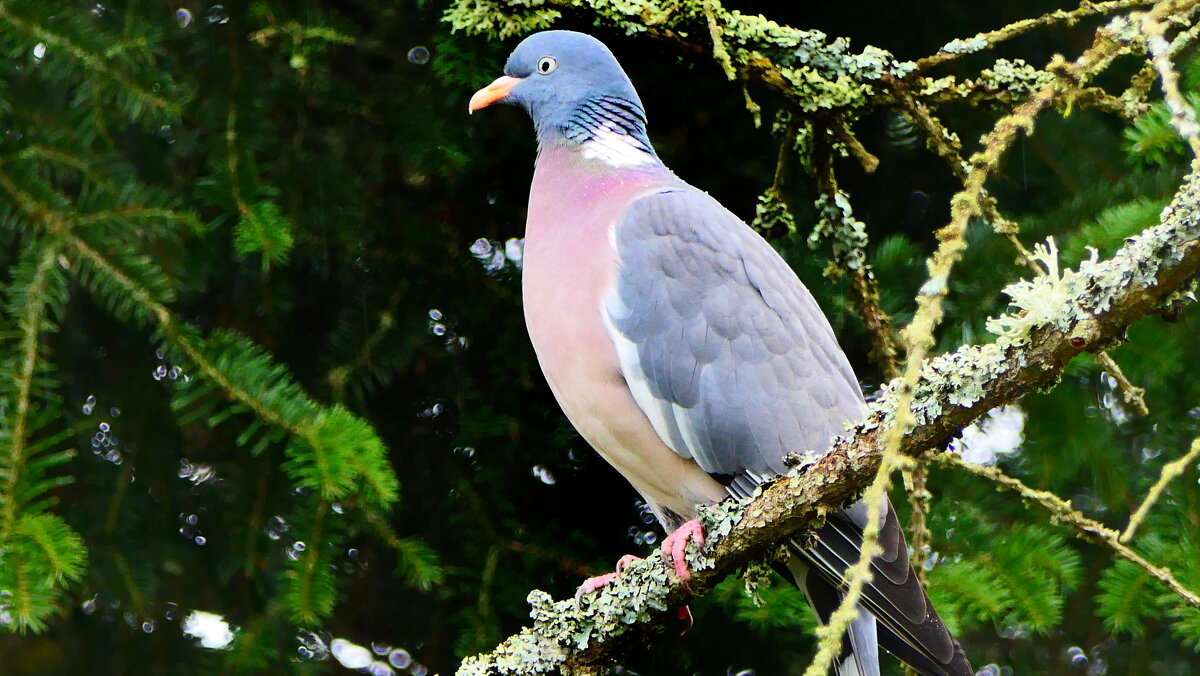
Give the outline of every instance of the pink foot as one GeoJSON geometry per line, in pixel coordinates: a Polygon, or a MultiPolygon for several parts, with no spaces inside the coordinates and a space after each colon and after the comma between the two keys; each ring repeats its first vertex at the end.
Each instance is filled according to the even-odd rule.
{"type": "Polygon", "coordinates": [[[615,572],[605,574],[588,578],[580,585],[575,595],[576,608],[580,607],[583,596],[590,594],[606,586],[623,573],[627,566],[634,562],[642,560],[634,555],[625,555],[617,562],[615,572]]]}
{"type": "Polygon", "coordinates": [[[676,574],[686,588],[691,575],[687,567],[685,556],[685,550],[689,539],[695,542],[697,547],[702,548],[705,542],[703,528],[699,521],[691,520],[686,522],[664,539],[662,546],[662,552],[667,561],[673,563],[676,574]]]}

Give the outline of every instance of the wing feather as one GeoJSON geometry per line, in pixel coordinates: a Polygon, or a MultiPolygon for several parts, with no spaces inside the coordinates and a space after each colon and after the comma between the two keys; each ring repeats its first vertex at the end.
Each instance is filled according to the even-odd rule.
{"type": "MultiPolygon", "coordinates": [[[[621,369],[637,402],[667,445],[711,474],[729,476],[728,491],[746,498],[757,484],[784,471],[783,458],[788,451],[824,453],[847,422],[859,420],[866,410],[858,383],[824,315],[796,275],[762,238],[704,193],[684,186],[635,199],[620,219],[613,234],[619,265],[615,282],[605,301],[606,324],[617,348],[621,369]]],[[[864,591],[863,604],[879,621],[879,641],[928,674],[970,674],[963,652],[946,631],[908,564],[903,534],[889,505],[881,530],[882,555],[873,560],[874,579],[864,591]]],[[[845,570],[858,559],[866,510],[857,506],[831,516],[811,549],[795,551],[813,567],[810,583],[818,577],[834,600],[845,570]]]]}
{"type": "Polygon", "coordinates": [[[734,475],[747,470],[769,476],[783,471],[782,457],[789,451],[822,451],[847,420],[859,419],[864,408],[858,385],[820,309],[793,272],[765,241],[710,197],[696,190],[680,188],[645,196],[632,203],[618,223],[613,237],[621,266],[605,308],[626,380],[645,391],[635,397],[661,436],[678,454],[692,458],[709,473],[734,475]]]}

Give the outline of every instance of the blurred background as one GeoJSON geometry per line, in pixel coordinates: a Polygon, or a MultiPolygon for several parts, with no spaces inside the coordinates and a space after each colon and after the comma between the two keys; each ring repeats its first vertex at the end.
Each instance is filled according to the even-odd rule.
{"type": "MultiPolygon", "coordinates": [[[[607,571],[623,553],[647,553],[662,535],[633,490],[573,432],[542,379],[523,326],[520,301],[521,239],[535,144],[525,113],[501,106],[467,116],[469,95],[497,76],[516,41],[452,32],[441,18],[448,4],[415,0],[202,2],[0,0],[0,278],[5,295],[2,377],[19,384],[23,310],[41,302],[50,323],[38,335],[32,407],[37,426],[25,457],[4,462],[46,472],[37,501],[16,501],[13,482],[7,504],[55,515],[75,534],[75,566],[25,599],[38,621],[23,622],[11,595],[23,590],[16,550],[0,547],[0,674],[308,673],[452,673],[462,656],[488,650],[527,621],[529,589],[569,597],[584,576],[607,571]],[[282,379],[325,411],[348,411],[382,442],[399,484],[398,500],[368,500],[354,487],[327,501],[305,476],[287,434],[265,431],[252,407],[196,404],[218,396],[179,334],[245,367],[246,381],[282,379]],[[54,249],[60,226],[139,275],[175,317],[175,334],[77,245],[54,249]],[[63,279],[48,300],[27,295],[29,267],[41,259],[63,279]],[[307,561],[321,570],[313,590],[295,584],[307,561]],[[329,600],[306,612],[297,592],[329,600]]],[[[976,665],[988,673],[1187,674],[1197,670],[1200,612],[1182,609],[1155,583],[977,478],[933,468],[931,595],[976,665]]],[[[1151,416],[1138,417],[1087,355],[1075,362],[1057,389],[1029,396],[968,432],[958,450],[1071,500],[1084,513],[1121,529],[1165,463],[1183,454],[1200,429],[1200,387],[1194,377],[1200,325],[1192,309],[1172,322],[1144,319],[1113,355],[1145,395],[1151,416]]],[[[1160,110],[1134,127],[1110,113],[1043,114],[1035,134],[1016,143],[989,187],[1028,247],[1052,235],[1072,266],[1094,245],[1105,255],[1156,218],[1182,176],[1187,158],[1160,110]]],[[[749,221],[774,174],[778,148],[769,123],[780,102],[751,87],[766,122],[757,129],[740,93],[709,57],[598,26],[588,12],[567,15],[555,26],[589,31],[611,46],[643,96],[655,146],[668,166],[749,221]]],[[[869,176],[852,160],[838,160],[839,180],[867,229],[883,307],[903,326],[957,184],[908,117],[882,109],[860,119],[853,130],[882,164],[869,176]]],[[[776,582],[757,608],[735,578],[693,605],[695,629],[631,653],[621,673],[718,676],[799,673],[812,655],[811,618],[801,595],[776,582]]],[[[890,51],[901,60],[928,56],[950,41],[1070,5],[1050,2],[863,2],[854,3],[728,2],[725,6],[890,51]]],[[[773,241],[823,305],[868,394],[882,381],[845,277],[825,276],[830,251],[804,241],[816,217],[814,180],[793,161],[783,184],[800,230],[773,241]]],[[[1027,275],[1004,240],[977,222],[951,288],[938,349],[991,340],[983,322],[1004,309],[1003,285],[1027,275]]],[[[1197,588],[1197,473],[1190,467],[1157,505],[1134,545],[1197,588]]],[[[1033,32],[936,72],[972,78],[999,57],[1043,65],[1058,51],[1072,58],[1088,47],[1099,18],[1033,32]]],[[[938,110],[971,152],[1004,108],[960,104],[938,110]]],[[[1143,61],[1126,56],[1098,82],[1119,94],[1143,61]]],[[[5,385],[3,410],[12,424],[21,388],[5,385]]],[[[907,516],[907,500],[898,486],[892,499],[907,516]]]]}

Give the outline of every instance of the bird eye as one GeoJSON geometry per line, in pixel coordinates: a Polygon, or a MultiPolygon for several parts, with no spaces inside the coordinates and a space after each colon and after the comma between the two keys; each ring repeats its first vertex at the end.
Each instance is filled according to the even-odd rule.
{"type": "Polygon", "coordinates": [[[546,75],[552,73],[557,67],[557,61],[552,57],[547,56],[540,59],[539,60],[536,67],[539,73],[546,75]]]}

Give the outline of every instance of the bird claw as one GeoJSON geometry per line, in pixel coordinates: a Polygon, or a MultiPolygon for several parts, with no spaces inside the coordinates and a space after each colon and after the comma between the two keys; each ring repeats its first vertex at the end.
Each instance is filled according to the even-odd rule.
{"type": "Polygon", "coordinates": [[[693,628],[694,624],[693,618],[689,606],[685,605],[676,609],[677,618],[684,622],[684,626],[680,634],[681,635],[685,635],[693,628]]]}
{"type": "Polygon", "coordinates": [[[575,594],[575,604],[577,609],[580,609],[583,597],[596,591],[606,586],[622,574],[629,565],[642,559],[633,555],[624,555],[617,563],[614,572],[588,578],[580,585],[575,594]]]}
{"type": "Polygon", "coordinates": [[[587,578],[579,587],[574,596],[576,608],[581,609],[582,599],[584,596],[604,587],[617,577],[619,573],[615,572],[587,578]]]}
{"type": "Polygon", "coordinates": [[[662,545],[663,556],[668,562],[672,563],[677,576],[686,588],[691,576],[685,557],[686,546],[690,538],[698,548],[703,548],[705,541],[703,528],[698,520],[690,520],[681,525],[678,529],[665,538],[662,545]]]}
{"type": "Polygon", "coordinates": [[[616,565],[615,570],[617,575],[622,574],[629,565],[643,560],[642,558],[631,554],[626,554],[619,559],[616,565]]]}

